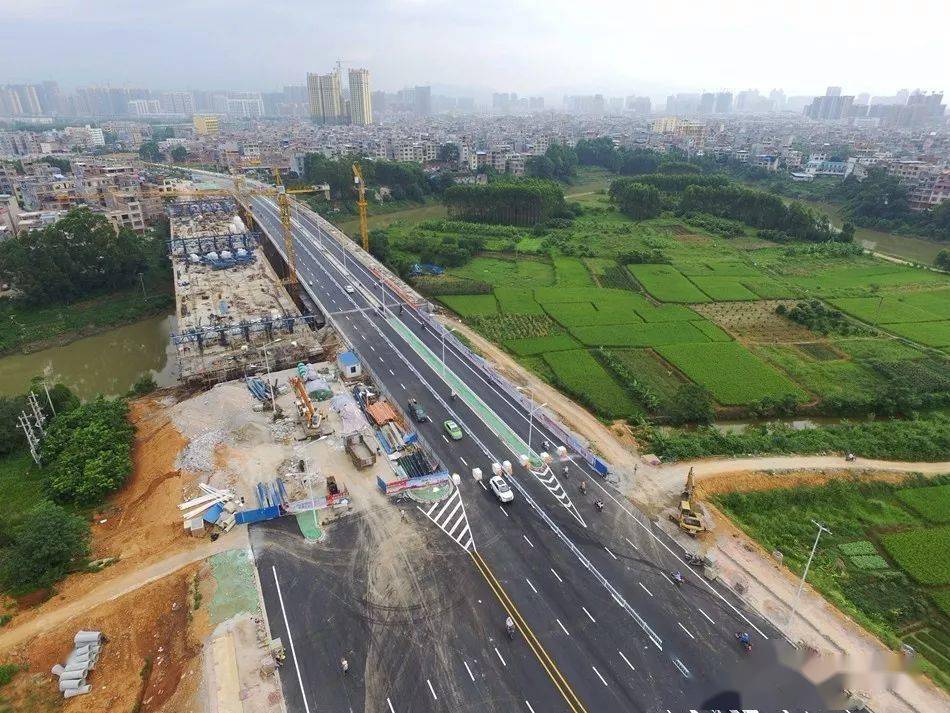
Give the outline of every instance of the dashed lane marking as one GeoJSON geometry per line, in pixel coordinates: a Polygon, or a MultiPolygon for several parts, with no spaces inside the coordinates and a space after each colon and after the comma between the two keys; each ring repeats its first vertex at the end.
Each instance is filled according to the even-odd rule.
{"type": "Polygon", "coordinates": [[[463,660],[463,664],[470,678],[473,683],[475,682],[475,678],[470,669],[466,661],[463,660]]]}
{"type": "Polygon", "coordinates": [[[596,620],[586,608],[586,607],[583,606],[581,607],[584,612],[593,623],[596,623],[596,620]]]}
{"type": "Polygon", "coordinates": [[[535,713],[534,709],[533,708],[528,700],[525,700],[525,704],[530,712],[531,713],[535,713]]]}
{"type": "Polygon", "coordinates": [[[529,579],[525,578],[525,580],[529,586],[535,594],[539,594],[537,590],[534,586],[529,579]]]}
{"type": "Polygon", "coordinates": [[[560,627],[564,632],[566,635],[570,636],[569,632],[560,620],[559,618],[556,618],[556,621],[560,627]]]}
{"type": "Polygon", "coordinates": [[[468,464],[467,461],[462,457],[460,455],[460,460],[467,468],[468,464]]]}
{"type": "Polygon", "coordinates": [[[395,713],[395,710],[391,701],[388,697],[387,699],[387,703],[390,711],[390,713],[395,713]]]}
{"type": "Polygon", "coordinates": [[[499,508],[503,513],[506,517],[510,517],[509,516],[506,510],[506,509],[499,504],[498,506],[499,508]]]}
{"type": "Polygon", "coordinates": [[[643,584],[638,582],[639,586],[645,591],[646,591],[648,595],[652,597],[654,596],[652,592],[644,585],[643,584]]]}
{"type": "Polygon", "coordinates": [[[695,638],[693,634],[684,626],[679,622],[677,622],[678,625],[690,638],[695,640],[695,638]]]}
{"type": "Polygon", "coordinates": [[[636,670],[632,664],[623,653],[623,652],[618,650],[618,653],[631,670],[634,671],[636,670]]]}
{"type": "Polygon", "coordinates": [[[608,686],[607,682],[597,669],[596,667],[592,666],[592,669],[605,686],[608,686]]]}
{"type": "Polygon", "coordinates": [[[524,540],[528,543],[530,547],[534,548],[534,545],[526,535],[523,535],[524,540]]]}
{"type": "Polygon", "coordinates": [[[438,700],[438,698],[435,692],[430,680],[428,679],[427,678],[427,683],[434,700],[438,700]]]}
{"type": "Polygon", "coordinates": [[[701,608],[697,608],[700,613],[712,624],[716,623],[710,618],[708,614],[705,613],[701,608]]]}
{"type": "Polygon", "coordinates": [[[559,582],[563,583],[563,581],[556,571],[552,568],[549,568],[552,573],[559,582]]]}
{"type": "Polygon", "coordinates": [[[632,541],[625,537],[624,536],[625,541],[636,550],[640,550],[639,549],[632,541]]]}
{"type": "Polygon", "coordinates": [[[498,647],[493,647],[496,654],[501,662],[503,666],[507,667],[505,660],[497,648],[498,647]]]}
{"type": "Polygon", "coordinates": [[[618,559],[616,555],[605,545],[604,548],[607,552],[614,560],[618,559]]]}
{"type": "Polygon", "coordinates": [[[394,371],[391,369],[389,369],[390,374],[393,376],[395,376],[394,371]]]}

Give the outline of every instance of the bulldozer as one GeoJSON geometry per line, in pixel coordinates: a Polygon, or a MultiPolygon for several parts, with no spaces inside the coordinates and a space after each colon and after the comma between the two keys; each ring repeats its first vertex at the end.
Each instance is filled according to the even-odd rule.
{"type": "Polygon", "coordinates": [[[676,523],[680,529],[693,538],[707,531],[707,528],[700,514],[693,506],[694,493],[695,489],[693,468],[690,468],[684,489],[681,493],[678,512],[669,514],[670,520],[676,523]]]}

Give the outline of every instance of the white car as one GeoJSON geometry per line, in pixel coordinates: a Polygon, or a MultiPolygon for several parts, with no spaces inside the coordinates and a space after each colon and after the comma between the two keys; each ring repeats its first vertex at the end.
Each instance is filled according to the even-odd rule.
{"type": "Polygon", "coordinates": [[[513,501],[514,497],[513,493],[510,487],[501,476],[495,476],[490,479],[489,484],[492,491],[501,503],[506,503],[513,501]]]}
{"type": "Polygon", "coordinates": [[[314,284],[313,280],[312,279],[307,281],[309,286],[313,286],[314,284]]]}
{"type": "Polygon", "coordinates": [[[355,291],[354,286],[349,284],[345,286],[345,291],[349,294],[353,294],[355,291]]]}

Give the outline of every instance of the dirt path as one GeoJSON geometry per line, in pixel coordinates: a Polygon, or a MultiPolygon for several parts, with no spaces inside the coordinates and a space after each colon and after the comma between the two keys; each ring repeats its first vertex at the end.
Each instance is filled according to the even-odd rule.
{"type": "Polygon", "coordinates": [[[170,575],[187,566],[223,551],[248,547],[247,528],[241,527],[213,542],[209,540],[197,548],[179,553],[132,572],[92,589],[80,597],[63,605],[52,607],[40,616],[36,616],[10,628],[5,626],[0,635],[0,652],[9,650],[31,637],[35,636],[60,625],[100,604],[116,599],[130,592],[170,575]]]}

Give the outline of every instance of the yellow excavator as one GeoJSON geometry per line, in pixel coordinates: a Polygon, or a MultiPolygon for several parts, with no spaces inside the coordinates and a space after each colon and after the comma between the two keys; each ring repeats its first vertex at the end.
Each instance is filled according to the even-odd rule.
{"type": "Polygon", "coordinates": [[[691,467],[688,473],[686,483],[680,497],[678,512],[669,514],[670,520],[678,525],[680,529],[693,538],[707,531],[706,527],[699,512],[693,508],[694,493],[695,489],[693,468],[691,467]]]}

